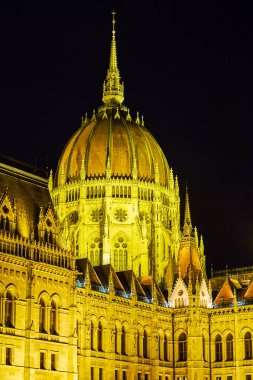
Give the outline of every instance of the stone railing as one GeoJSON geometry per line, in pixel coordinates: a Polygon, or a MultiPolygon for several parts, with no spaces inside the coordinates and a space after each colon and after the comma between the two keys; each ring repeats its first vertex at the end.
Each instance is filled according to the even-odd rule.
{"type": "Polygon", "coordinates": [[[0,253],[4,253],[23,258],[57,266],[68,269],[74,269],[74,258],[71,252],[56,247],[51,244],[46,243],[42,242],[33,241],[17,236],[13,236],[12,234],[0,231],[0,253]]]}

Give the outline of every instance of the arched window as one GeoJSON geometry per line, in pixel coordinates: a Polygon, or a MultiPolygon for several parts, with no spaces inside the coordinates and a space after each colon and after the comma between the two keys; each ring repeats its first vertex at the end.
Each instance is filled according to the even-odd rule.
{"type": "Polygon", "coordinates": [[[252,336],[250,332],[247,332],[244,337],[245,356],[245,359],[252,359],[252,336]]]}
{"type": "Polygon", "coordinates": [[[75,248],[75,253],[77,257],[79,254],[79,243],[80,231],[78,231],[76,235],[75,243],[76,241],[75,248]]]}
{"type": "Polygon", "coordinates": [[[146,331],[147,330],[144,330],[143,341],[143,356],[144,358],[148,358],[148,335],[146,331]]]}
{"type": "Polygon", "coordinates": [[[5,306],[5,325],[9,327],[13,327],[14,325],[14,299],[10,291],[7,291],[6,295],[5,306]]]}
{"type": "Polygon", "coordinates": [[[48,239],[48,243],[53,244],[53,235],[51,229],[49,230],[48,239]]]}
{"type": "Polygon", "coordinates": [[[99,322],[98,327],[98,336],[97,334],[98,340],[98,349],[99,351],[103,351],[103,327],[101,322],[99,322]]]}
{"type": "Polygon", "coordinates": [[[161,344],[161,337],[159,333],[158,336],[158,356],[159,360],[162,360],[161,344]]]}
{"type": "Polygon", "coordinates": [[[115,326],[115,353],[119,353],[118,345],[118,341],[119,337],[117,326],[115,326]]]}
{"type": "Polygon", "coordinates": [[[46,308],[45,303],[43,299],[40,299],[40,303],[39,318],[39,332],[44,333],[46,333],[46,308]]]}
{"type": "Polygon", "coordinates": [[[121,354],[126,355],[126,331],[124,326],[122,326],[121,341],[121,354]]]}
{"type": "Polygon", "coordinates": [[[92,243],[90,245],[90,259],[92,266],[96,266],[101,264],[102,252],[102,243],[99,237],[96,237],[92,243]]]}
{"type": "Polygon", "coordinates": [[[178,360],[181,361],[186,361],[187,359],[187,340],[186,335],[187,334],[183,333],[179,336],[178,353],[178,360]]]}
{"type": "Polygon", "coordinates": [[[206,344],[204,336],[202,336],[202,347],[203,361],[206,361],[206,345],[205,347],[206,344]]]}
{"type": "Polygon", "coordinates": [[[127,269],[127,259],[128,245],[126,241],[125,241],[123,237],[119,237],[114,243],[114,267],[116,271],[122,271],[127,269]]]}
{"type": "Polygon", "coordinates": [[[77,347],[80,347],[81,342],[80,331],[81,333],[80,324],[78,320],[76,322],[76,327],[77,343],[77,347]]]}
{"type": "Polygon", "coordinates": [[[141,335],[139,331],[137,333],[137,356],[140,357],[141,357],[141,335]]]}
{"type": "Polygon", "coordinates": [[[233,338],[232,334],[228,334],[227,338],[226,339],[226,347],[227,361],[232,361],[233,359],[233,338]]]}
{"type": "Polygon", "coordinates": [[[90,335],[91,350],[95,350],[95,341],[94,337],[95,339],[94,332],[95,334],[94,324],[95,323],[91,322],[90,335]]]}
{"type": "Polygon", "coordinates": [[[57,309],[56,304],[53,300],[51,303],[50,316],[50,334],[56,335],[57,333],[57,309]]]}
{"type": "MultiPolygon", "coordinates": [[[[2,229],[6,231],[10,231],[10,221],[8,215],[7,217],[2,215],[1,214],[0,221],[0,229],[2,229]]],[[[9,212],[8,208],[5,205],[3,208],[4,213],[9,212]]]]}
{"type": "Polygon", "coordinates": [[[222,361],[222,339],[220,335],[217,335],[215,339],[215,361],[218,362],[222,361]]]}
{"type": "Polygon", "coordinates": [[[164,360],[167,361],[169,360],[168,355],[168,338],[166,334],[164,336],[164,360]]]}

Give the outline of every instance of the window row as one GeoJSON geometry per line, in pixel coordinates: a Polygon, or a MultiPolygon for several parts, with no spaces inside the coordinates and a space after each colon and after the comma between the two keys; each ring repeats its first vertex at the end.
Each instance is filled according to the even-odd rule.
{"type": "Polygon", "coordinates": [[[40,358],[39,368],[45,370],[50,370],[55,371],[59,369],[58,367],[59,367],[58,353],[56,352],[54,352],[40,351],[39,356],[40,354],[39,360],[40,358]]]}
{"type": "MultiPolygon", "coordinates": [[[[59,363],[58,362],[58,352],[52,352],[48,353],[47,351],[40,351],[39,354],[39,368],[42,369],[48,369],[56,371],[58,368],[59,363]]],[[[14,361],[14,347],[8,345],[3,352],[4,364],[9,366],[13,366],[15,364],[14,361]]]]}
{"type": "Polygon", "coordinates": [[[153,191],[149,189],[141,188],[139,188],[138,191],[138,198],[142,200],[153,200],[153,191]]]}
{"type": "MultiPolygon", "coordinates": [[[[233,361],[234,359],[234,340],[232,334],[228,334],[226,338],[225,345],[226,349],[225,352],[225,356],[224,358],[222,338],[220,334],[219,334],[215,337],[215,360],[216,362],[220,362],[224,360],[229,361],[233,361]]],[[[250,332],[246,332],[244,336],[244,358],[245,360],[250,359],[252,359],[252,335],[250,332]]]]}
{"type": "MultiPolygon", "coordinates": [[[[117,325],[114,330],[114,350],[116,354],[127,355],[129,354],[129,333],[126,327],[117,325]]],[[[97,325],[92,321],[90,329],[90,346],[92,350],[99,351],[105,351],[105,329],[100,320],[97,325]]],[[[136,337],[135,341],[136,353],[138,357],[149,358],[151,349],[150,344],[151,338],[145,328],[143,332],[137,331],[136,337]]],[[[159,358],[160,360],[169,361],[169,340],[166,334],[164,336],[158,335],[158,346],[159,358]]],[[[186,334],[181,334],[179,341],[179,360],[186,360],[186,334]]]]}
{"type": "MultiPolygon", "coordinates": [[[[104,369],[100,367],[91,367],[90,374],[90,376],[91,380],[106,380],[107,378],[104,373],[104,369]]],[[[126,370],[115,369],[114,379],[117,380],[131,380],[127,370],[125,369],[126,370]]],[[[138,372],[137,375],[136,379],[139,380],[151,380],[151,376],[150,373],[146,373],[138,372]]],[[[166,375],[164,379],[169,380],[169,376],[166,375]]],[[[162,377],[159,377],[159,380],[162,380],[162,377]]]]}
{"type": "Polygon", "coordinates": [[[45,301],[41,298],[40,300],[40,304],[39,325],[39,332],[47,334],[48,333],[49,333],[53,335],[58,335],[58,309],[57,304],[53,299],[47,306],[45,301]]]}
{"type": "Polygon", "coordinates": [[[68,190],[66,193],[66,202],[69,202],[78,200],[80,197],[80,190],[78,189],[73,190],[75,189],[71,190],[68,190]]]}
{"type": "Polygon", "coordinates": [[[121,198],[131,198],[131,187],[129,186],[119,186],[115,185],[117,186],[112,186],[112,197],[121,198]]]}
{"type": "Polygon", "coordinates": [[[105,187],[103,186],[88,186],[86,191],[86,195],[87,199],[92,198],[100,198],[105,196],[105,187]]]}
{"type": "Polygon", "coordinates": [[[15,325],[15,315],[16,301],[16,297],[14,293],[9,290],[7,290],[5,294],[1,297],[0,298],[1,303],[2,317],[0,321],[3,325],[4,326],[13,328],[15,325]]]}

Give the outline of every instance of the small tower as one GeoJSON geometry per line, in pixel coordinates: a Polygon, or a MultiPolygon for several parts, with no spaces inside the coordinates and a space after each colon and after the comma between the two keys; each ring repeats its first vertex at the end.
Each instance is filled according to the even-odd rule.
{"type": "Polygon", "coordinates": [[[181,239],[177,261],[174,281],[174,285],[171,296],[171,302],[172,306],[177,307],[177,305],[182,306],[202,306],[211,307],[211,299],[208,290],[208,286],[205,279],[205,268],[202,268],[199,249],[196,240],[196,232],[192,225],[191,218],[188,190],[186,189],[185,211],[184,218],[184,222],[181,239]],[[187,288],[187,292],[185,292],[185,287],[187,288]]]}

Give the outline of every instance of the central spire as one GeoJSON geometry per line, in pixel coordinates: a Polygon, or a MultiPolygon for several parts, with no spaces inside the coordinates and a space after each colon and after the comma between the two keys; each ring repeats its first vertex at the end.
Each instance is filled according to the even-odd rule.
{"type": "Polygon", "coordinates": [[[110,56],[109,67],[106,78],[103,85],[103,97],[102,99],[105,105],[112,106],[119,105],[123,102],[124,98],[124,85],[121,81],[119,70],[117,64],[116,38],[115,35],[116,34],[115,27],[115,17],[116,13],[113,9],[112,14],[112,36],[110,56]]]}

